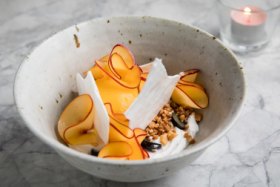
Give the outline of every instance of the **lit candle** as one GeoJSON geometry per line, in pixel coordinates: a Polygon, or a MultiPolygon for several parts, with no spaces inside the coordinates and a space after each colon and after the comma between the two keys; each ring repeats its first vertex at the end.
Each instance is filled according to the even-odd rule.
{"type": "Polygon", "coordinates": [[[255,43],[259,41],[263,41],[266,36],[265,29],[265,24],[267,17],[266,13],[261,9],[257,7],[251,6],[247,6],[245,7],[244,7],[239,10],[235,10],[231,11],[231,25],[232,37],[235,41],[240,43],[247,44],[255,43]]]}

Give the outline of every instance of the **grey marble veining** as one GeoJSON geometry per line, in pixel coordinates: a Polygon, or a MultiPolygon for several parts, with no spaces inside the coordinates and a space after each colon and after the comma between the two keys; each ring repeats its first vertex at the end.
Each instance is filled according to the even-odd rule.
{"type": "Polygon", "coordinates": [[[101,1],[85,0],[78,1],[58,0],[28,0],[24,1],[18,0],[11,1],[7,0],[0,0],[0,7],[0,149],[0,186],[132,186],[187,186],[242,186],[280,186],[280,62],[280,26],[276,29],[274,37],[268,47],[261,51],[251,55],[238,57],[245,73],[247,85],[247,96],[245,106],[240,117],[228,134],[206,150],[204,154],[194,163],[185,167],[184,169],[169,177],[154,181],[142,183],[122,183],[107,181],[95,178],[77,170],[68,164],[53,151],[30,133],[21,120],[16,110],[13,97],[13,83],[17,68],[26,56],[37,45],[44,39],[54,33],[69,26],[95,17],[125,15],[147,15],[173,19],[181,22],[198,26],[216,35],[218,31],[215,18],[214,1],[192,0],[176,0],[172,1],[156,0],[152,1],[146,0],[138,1],[122,0],[105,0],[101,1]]]}

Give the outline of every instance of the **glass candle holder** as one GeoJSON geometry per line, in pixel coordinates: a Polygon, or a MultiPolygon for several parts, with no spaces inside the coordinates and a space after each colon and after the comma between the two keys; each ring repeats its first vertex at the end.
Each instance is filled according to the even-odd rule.
{"type": "Polygon", "coordinates": [[[267,44],[271,38],[276,25],[279,22],[280,4],[279,0],[217,0],[218,8],[218,16],[220,24],[220,36],[222,41],[229,47],[233,50],[237,52],[248,52],[257,50],[261,48],[267,44]]]}

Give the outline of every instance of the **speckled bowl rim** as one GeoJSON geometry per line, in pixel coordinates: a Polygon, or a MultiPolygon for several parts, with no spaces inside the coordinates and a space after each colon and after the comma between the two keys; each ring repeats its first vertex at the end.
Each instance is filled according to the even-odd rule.
{"type": "MultiPolygon", "coordinates": [[[[32,133],[45,143],[56,150],[68,155],[84,160],[92,162],[96,162],[109,165],[148,165],[154,163],[160,163],[167,162],[178,159],[203,150],[224,136],[235,123],[242,110],[240,109],[243,107],[245,98],[245,91],[246,87],[245,84],[245,80],[242,68],[238,68],[242,76],[241,79],[243,87],[242,99],[240,104],[237,109],[237,112],[232,117],[232,119],[229,125],[221,131],[218,135],[207,142],[200,143],[193,147],[190,147],[181,152],[177,154],[166,157],[156,159],[138,160],[122,161],[124,160],[114,160],[104,159],[96,157],[79,152],[64,145],[58,141],[54,139],[50,139],[43,134],[38,132],[30,123],[28,117],[23,115],[23,114],[18,106],[18,102],[17,96],[19,92],[17,83],[21,73],[22,68],[28,60],[29,54],[21,64],[18,69],[16,75],[14,83],[14,96],[16,107],[21,117],[26,125],[32,133]]],[[[82,22],[76,25],[79,26],[84,25],[93,22],[98,22],[107,20],[118,19],[144,19],[157,21],[161,22],[166,22],[176,24],[185,27],[200,31],[199,33],[203,34],[211,38],[215,37],[214,36],[196,27],[188,25],[175,21],[156,17],[146,16],[121,16],[119,17],[106,17],[96,18],[86,21],[82,22]]],[[[235,61],[237,66],[240,66],[236,57],[233,52],[223,45],[219,39],[214,40],[220,44],[223,47],[228,50],[223,50],[230,54],[235,61]]],[[[62,32],[72,27],[71,26],[67,28],[53,34],[43,41],[37,46],[32,50],[31,54],[45,42],[53,37],[57,34],[62,32]]]]}

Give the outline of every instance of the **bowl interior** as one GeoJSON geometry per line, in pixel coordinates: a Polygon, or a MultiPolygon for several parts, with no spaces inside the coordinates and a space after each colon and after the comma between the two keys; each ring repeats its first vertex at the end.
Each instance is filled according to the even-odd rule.
{"type": "MultiPolygon", "coordinates": [[[[199,82],[203,84],[206,89],[210,99],[209,107],[203,111],[204,118],[200,126],[200,130],[197,136],[197,143],[188,149],[192,149],[202,144],[210,141],[229,127],[232,120],[237,113],[241,105],[244,93],[244,82],[242,73],[235,59],[230,52],[226,49],[214,38],[194,28],[175,22],[155,18],[145,17],[128,17],[122,18],[99,19],[83,23],[69,28],[56,34],[45,41],[38,47],[34,51],[26,60],[20,68],[16,79],[15,88],[15,96],[18,108],[26,122],[28,127],[32,129],[40,138],[57,140],[55,129],[58,118],[62,110],[73,97],[73,93],[76,89],[75,80],[76,73],[80,73],[89,69],[93,64],[94,60],[110,52],[111,48],[117,43],[121,43],[130,48],[134,55],[138,64],[143,64],[147,63],[156,57],[162,58],[169,74],[174,74],[187,69],[196,68],[201,70],[199,77],[199,82]],[[76,46],[74,35],[79,39],[80,47],[76,46]]],[[[143,111],[143,115],[149,110],[143,111]]]]}

